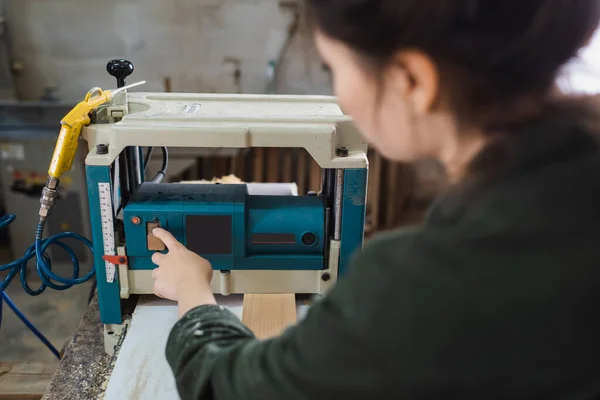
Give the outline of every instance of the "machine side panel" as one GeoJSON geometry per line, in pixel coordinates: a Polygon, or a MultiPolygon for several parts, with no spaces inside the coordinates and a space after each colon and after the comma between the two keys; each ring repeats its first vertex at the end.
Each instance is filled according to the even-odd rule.
{"type": "Polygon", "coordinates": [[[290,254],[291,258],[301,254],[323,255],[325,243],[324,223],[325,219],[324,202],[322,196],[250,196],[248,202],[248,254],[252,256],[290,254]]]}
{"type": "Polygon", "coordinates": [[[99,306],[101,321],[105,324],[122,324],[119,281],[117,275],[112,283],[107,283],[106,274],[105,263],[103,259],[103,243],[102,226],[100,210],[99,183],[110,183],[110,168],[102,166],[86,166],[87,183],[92,233],[92,239],[94,247],[94,262],[96,274],[99,306]]]}
{"type": "Polygon", "coordinates": [[[341,277],[347,272],[352,255],[358,250],[362,248],[364,237],[364,231],[366,207],[366,196],[368,173],[368,169],[347,169],[344,174],[344,180],[342,212],[341,249],[340,253],[339,274],[341,277]]]}

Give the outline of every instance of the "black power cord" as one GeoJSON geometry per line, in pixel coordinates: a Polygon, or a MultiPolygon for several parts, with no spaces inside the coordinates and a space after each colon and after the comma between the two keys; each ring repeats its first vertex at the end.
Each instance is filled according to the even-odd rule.
{"type": "Polygon", "coordinates": [[[149,162],[153,152],[153,147],[149,147],[144,159],[144,172],[146,172],[149,162]]]}
{"type": "MultiPolygon", "coordinates": [[[[168,159],[169,159],[167,147],[161,147],[162,155],[162,164],[161,168],[150,182],[155,183],[160,183],[165,178],[167,170],[168,170],[168,159]]],[[[152,152],[152,148],[150,148],[147,155],[146,154],[146,158],[148,161],[152,152]]]]}

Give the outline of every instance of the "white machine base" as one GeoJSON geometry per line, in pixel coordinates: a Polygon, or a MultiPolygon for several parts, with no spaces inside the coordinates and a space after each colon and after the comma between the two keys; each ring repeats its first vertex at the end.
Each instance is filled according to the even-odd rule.
{"type": "MultiPolygon", "coordinates": [[[[289,293],[312,294],[324,294],[334,286],[337,280],[341,242],[333,240],[330,242],[329,269],[316,271],[288,270],[269,271],[245,270],[239,270],[223,272],[215,271],[211,283],[213,293],[225,295],[236,294],[278,294],[289,293]]],[[[124,265],[119,265],[119,278],[121,298],[127,298],[132,294],[152,294],[154,281],[151,270],[130,270],[124,265]]],[[[118,254],[122,254],[124,249],[118,249],[118,254]]]]}

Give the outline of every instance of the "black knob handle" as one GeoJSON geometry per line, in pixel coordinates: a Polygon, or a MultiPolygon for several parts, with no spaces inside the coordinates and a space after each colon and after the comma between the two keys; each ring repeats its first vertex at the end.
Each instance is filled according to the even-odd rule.
{"type": "Polygon", "coordinates": [[[134,66],[130,61],[122,59],[115,59],[117,60],[112,60],[108,63],[106,68],[108,73],[117,79],[117,87],[120,88],[125,86],[125,80],[128,76],[132,74],[134,70],[134,66]]]}

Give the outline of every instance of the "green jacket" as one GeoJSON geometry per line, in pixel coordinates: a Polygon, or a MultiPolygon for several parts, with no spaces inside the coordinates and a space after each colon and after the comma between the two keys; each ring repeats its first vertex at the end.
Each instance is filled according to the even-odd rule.
{"type": "Polygon", "coordinates": [[[166,351],[182,399],[252,400],[335,399],[587,399],[600,397],[600,151],[590,133],[571,119],[553,118],[527,126],[502,139],[479,157],[482,170],[488,169],[484,178],[477,175],[436,202],[423,225],[386,234],[370,241],[353,261],[349,274],[341,279],[331,292],[311,308],[306,318],[279,337],[263,342],[255,340],[251,332],[231,313],[216,306],[203,306],[189,312],[173,328],[166,351]],[[203,335],[194,334],[200,325],[203,335]]]}

